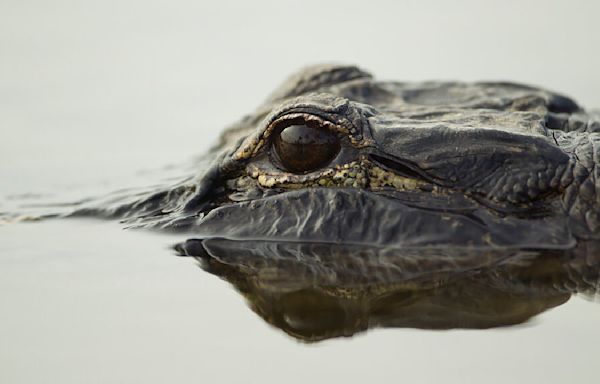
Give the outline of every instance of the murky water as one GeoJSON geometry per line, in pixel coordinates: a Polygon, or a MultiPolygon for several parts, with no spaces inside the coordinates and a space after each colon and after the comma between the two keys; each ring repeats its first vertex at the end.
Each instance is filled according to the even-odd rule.
{"type": "MultiPolygon", "coordinates": [[[[487,279],[470,276],[472,285],[437,278],[407,267],[404,274],[372,274],[379,284],[334,274],[299,263],[290,269],[298,279],[286,280],[283,273],[261,261],[245,259],[245,270],[235,252],[229,252],[230,271],[212,261],[211,272],[229,280],[242,290],[260,316],[250,309],[247,302],[229,283],[199,268],[196,259],[176,257],[170,247],[185,238],[138,231],[122,231],[118,223],[81,220],[59,220],[6,226],[0,231],[0,302],[3,306],[0,321],[0,382],[28,382],[95,383],[122,382],[241,381],[253,376],[267,382],[292,382],[344,380],[348,382],[383,381],[392,379],[455,382],[508,382],[516,377],[523,382],[570,382],[574,376],[581,382],[593,382],[597,375],[597,347],[600,342],[600,304],[584,297],[566,295],[557,291],[570,284],[549,284],[553,271],[540,271],[537,281],[520,275],[521,283],[491,276],[487,279]],[[456,326],[493,326],[504,321],[517,323],[538,312],[543,312],[522,325],[485,330],[416,330],[414,326],[441,328],[456,326]],[[340,336],[364,331],[367,325],[375,328],[350,338],[336,337],[308,344],[292,336],[289,327],[316,335],[340,336]],[[285,312],[271,323],[288,325],[287,333],[265,321],[269,308],[285,312]],[[346,289],[312,289],[318,279],[327,277],[328,286],[344,284],[346,289]],[[389,289],[382,282],[414,277],[389,289]],[[383,289],[363,290],[362,298],[357,295],[367,285],[383,289]],[[532,287],[538,294],[527,294],[532,287]]],[[[440,259],[433,269],[439,274],[449,264],[440,259]]],[[[219,245],[212,245],[212,253],[218,255],[219,245]]]]}
{"type": "MultiPolygon", "coordinates": [[[[600,338],[600,303],[592,291],[598,276],[598,252],[540,255],[531,250],[514,254],[459,255],[277,244],[248,246],[224,242],[190,243],[177,249],[190,257],[179,257],[173,247],[189,237],[125,229],[117,222],[71,219],[3,224],[0,228],[0,383],[114,383],[225,382],[305,383],[309,382],[580,383],[597,381],[600,338]]],[[[569,94],[587,107],[600,107],[598,59],[597,2],[576,1],[553,7],[544,1],[520,2],[518,8],[468,1],[456,3],[392,2],[368,9],[343,2],[254,2],[236,5],[186,1],[167,6],[159,1],[79,2],[3,1],[0,10],[0,212],[37,212],[40,204],[99,196],[115,189],[157,182],[156,174],[174,176],[218,137],[221,128],[253,109],[288,74],[303,64],[326,61],[357,63],[384,79],[503,79],[531,83],[569,94]]]]}

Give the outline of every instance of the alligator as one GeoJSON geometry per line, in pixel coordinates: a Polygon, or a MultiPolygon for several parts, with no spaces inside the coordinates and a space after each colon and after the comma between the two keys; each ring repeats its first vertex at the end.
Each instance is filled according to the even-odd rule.
{"type": "Polygon", "coordinates": [[[408,82],[380,81],[353,65],[315,65],[299,71],[272,93],[262,105],[223,132],[219,142],[200,160],[197,172],[180,181],[131,196],[79,207],[75,213],[122,217],[132,226],[189,231],[203,238],[220,237],[237,240],[308,242],[404,247],[422,246],[443,247],[569,249],[582,240],[600,240],[600,112],[587,112],[569,97],[531,86],[505,82],[408,82]]]}
{"type": "Polygon", "coordinates": [[[587,112],[567,96],[526,85],[504,82],[381,82],[356,66],[318,65],[302,69],[272,93],[262,105],[223,132],[219,142],[178,179],[134,192],[127,190],[68,206],[67,216],[89,215],[123,219],[130,226],[193,233],[194,238],[175,246],[179,255],[196,257],[205,270],[231,282],[247,299],[253,309],[268,322],[302,341],[316,341],[331,337],[348,336],[372,327],[485,328],[518,324],[550,308],[560,305],[577,293],[594,295],[600,288],[600,112],[587,112]]]}

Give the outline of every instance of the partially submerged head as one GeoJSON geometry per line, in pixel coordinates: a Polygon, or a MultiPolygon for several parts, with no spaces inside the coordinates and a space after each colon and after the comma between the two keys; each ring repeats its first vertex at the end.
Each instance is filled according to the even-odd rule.
{"type": "Polygon", "coordinates": [[[527,86],[505,83],[416,83],[380,82],[353,66],[315,66],[300,72],[281,87],[259,108],[223,133],[220,144],[209,153],[212,163],[199,177],[147,197],[130,206],[129,217],[143,216],[141,223],[154,226],[191,229],[201,236],[286,241],[350,243],[383,246],[460,245],[481,247],[500,246],[563,248],[573,246],[576,236],[587,236],[599,220],[598,214],[585,217],[582,225],[573,225],[573,199],[590,174],[576,156],[580,137],[555,126],[582,112],[573,101],[562,96],[527,86]]]}

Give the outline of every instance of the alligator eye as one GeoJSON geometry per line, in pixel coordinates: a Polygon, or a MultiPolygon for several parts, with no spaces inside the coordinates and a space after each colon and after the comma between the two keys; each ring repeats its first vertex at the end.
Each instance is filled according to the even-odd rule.
{"type": "Polygon", "coordinates": [[[306,173],[317,169],[329,163],[336,156],[340,149],[340,142],[338,136],[334,133],[322,128],[314,127],[308,123],[300,122],[302,123],[288,126],[280,130],[275,134],[273,146],[281,164],[286,170],[296,173],[306,173]]]}

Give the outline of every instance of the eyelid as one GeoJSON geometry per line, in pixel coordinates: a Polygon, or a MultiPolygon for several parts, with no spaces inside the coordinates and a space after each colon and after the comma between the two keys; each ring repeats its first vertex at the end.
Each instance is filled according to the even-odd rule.
{"type": "Polygon", "coordinates": [[[373,144],[368,126],[368,121],[362,107],[347,99],[323,93],[304,95],[287,101],[275,108],[259,123],[255,132],[244,139],[238,147],[231,153],[231,161],[235,162],[247,160],[257,155],[269,142],[269,138],[275,128],[287,120],[297,118],[301,118],[307,121],[316,122],[321,126],[344,135],[349,139],[351,144],[356,147],[365,147],[373,144]]]}
{"type": "Polygon", "coordinates": [[[287,123],[292,122],[300,122],[303,124],[315,124],[322,129],[327,129],[333,132],[349,135],[349,131],[344,125],[336,124],[328,120],[314,114],[302,112],[291,112],[280,116],[275,119],[262,130],[246,139],[233,155],[235,160],[243,160],[254,156],[263,148],[269,144],[271,135],[287,123]]]}
{"type": "Polygon", "coordinates": [[[291,113],[279,117],[279,118],[272,122],[265,132],[265,137],[269,137],[273,132],[282,127],[299,123],[321,129],[326,129],[334,132],[338,132],[347,134],[348,130],[344,127],[333,123],[327,120],[315,115],[304,113],[291,113]]]}

